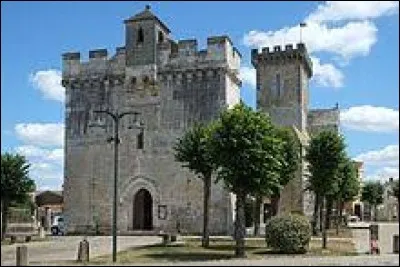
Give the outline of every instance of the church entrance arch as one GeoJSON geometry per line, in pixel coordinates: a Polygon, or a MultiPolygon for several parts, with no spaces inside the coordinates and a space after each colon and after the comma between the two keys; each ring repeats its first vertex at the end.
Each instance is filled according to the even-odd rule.
{"type": "Polygon", "coordinates": [[[152,230],[153,226],[153,200],[151,195],[149,191],[143,188],[135,194],[133,201],[133,230],[152,230]]]}

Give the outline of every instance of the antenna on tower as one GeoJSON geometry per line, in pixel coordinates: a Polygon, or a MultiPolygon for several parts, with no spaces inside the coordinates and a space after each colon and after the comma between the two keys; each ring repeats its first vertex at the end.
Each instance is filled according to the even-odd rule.
{"type": "Polygon", "coordinates": [[[306,23],[302,22],[301,24],[300,22],[300,43],[302,43],[302,28],[306,27],[307,26],[306,23]]]}

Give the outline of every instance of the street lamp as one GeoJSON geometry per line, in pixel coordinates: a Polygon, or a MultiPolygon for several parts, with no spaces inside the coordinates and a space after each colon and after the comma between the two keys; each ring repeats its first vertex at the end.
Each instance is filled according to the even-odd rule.
{"type": "MultiPolygon", "coordinates": [[[[115,114],[107,110],[95,110],[94,113],[101,114],[106,114],[110,116],[113,120],[114,124],[114,136],[106,140],[110,142],[114,140],[114,188],[113,203],[112,226],[112,237],[113,235],[112,244],[112,258],[113,262],[116,262],[117,244],[117,202],[118,192],[117,188],[118,176],[118,147],[120,142],[119,135],[119,123],[122,118],[127,115],[135,115],[135,122],[137,122],[137,117],[140,113],[139,112],[129,111],[120,113],[119,114],[117,110],[115,114]]],[[[139,123],[139,125],[127,127],[130,129],[136,128],[141,130],[141,138],[143,138],[143,123],[139,123]]]]}

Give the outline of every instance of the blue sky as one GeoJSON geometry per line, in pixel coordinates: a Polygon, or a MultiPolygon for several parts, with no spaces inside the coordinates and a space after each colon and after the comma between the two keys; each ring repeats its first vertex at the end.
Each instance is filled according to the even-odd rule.
{"type": "Polygon", "coordinates": [[[348,152],[351,157],[365,161],[365,179],[386,179],[390,176],[398,177],[399,169],[398,143],[399,123],[399,27],[398,2],[249,2],[112,2],[1,2],[1,151],[22,152],[32,163],[31,174],[41,189],[61,187],[63,174],[63,122],[64,118],[63,89],[60,84],[61,54],[70,51],[80,51],[84,60],[88,58],[88,50],[106,47],[111,55],[117,46],[123,46],[125,41],[123,20],[143,10],[146,4],[150,4],[152,11],[171,29],[174,40],[196,38],[200,49],[205,48],[207,36],[228,34],[242,55],[241,74],[243,82],[240,95],[248,105],[255,106],[255,73],[250,63],[250,49],[299,42],[299,23],[305,21],[307,25],[302,34],[313,61],[314,76],[310,84],[310,108],[331,108],[338,102],[341,109],[341,129],[346,138],[348,152]]]}

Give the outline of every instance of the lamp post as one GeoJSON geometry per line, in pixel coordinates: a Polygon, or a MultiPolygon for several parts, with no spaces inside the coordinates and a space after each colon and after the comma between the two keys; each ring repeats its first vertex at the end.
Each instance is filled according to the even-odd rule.
{"type": "MultiPolygon", "coordinates": [[[[113,201],[112,224],[112,258],[113,262],[116,262],[117,244],[117,202],[118,190],[117,186],[118,178],[118,147],[120,142],[119,135],[119,123],[122,118],[127,115],[135,115],[135,121],[137,121],[137,116],[141,113],[137,112],[131,111],[119,113],[113,113],[107,110],[95,110],[94,113],[101,114],[106,114],[110,116],[113,120],[114,124],[114,136],[106,140],[110,142],[114,140],[114,183],[113,190],[114,188],[113,201]]],[[[141,123],[139,126],[135,126],[143,132],[143,126],[141,123]]],[[[130,126],[129,129],[135,128],[130,126]]]]}

